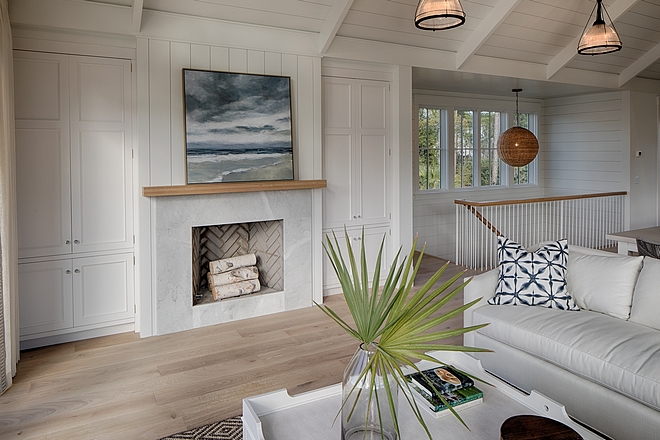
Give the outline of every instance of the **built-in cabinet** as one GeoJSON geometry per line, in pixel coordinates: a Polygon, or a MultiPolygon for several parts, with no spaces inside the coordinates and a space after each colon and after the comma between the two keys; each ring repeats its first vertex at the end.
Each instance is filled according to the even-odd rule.
{"type": "MultiPolygon", "coordinates": [[[[387,270],[390,258],[389,239],[391,235],[390,224],[391,220],[389,183],[390,179],[389,82],[383,81],[323,76],[323,170],[327,185],[324,195],[323,223],[324,235],[334,231],[344,248],[344,226],[352,243],[359,245],[362,240],[362,231],[364,227],[364,242],[371,272],[379,249],[384,236],[385,242],[382,269],[387,270]]],[[[340,287],[328,258],[324,255],[324,290],[328,293],[333,293],[340,287]]]]}
{"type": "Polygon", "coordinates": [[[134,322],[132,162],[131,115],[132,97],[130,60],[14,51],[19,258],[19,310],[22,341],[58,335],[134,322]]]}

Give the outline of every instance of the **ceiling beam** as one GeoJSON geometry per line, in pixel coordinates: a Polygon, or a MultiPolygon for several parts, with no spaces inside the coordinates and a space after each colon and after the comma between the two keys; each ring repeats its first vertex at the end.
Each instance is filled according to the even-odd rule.
{"type": "Polygon", "coordinates": [[[460,47],[457,52],[456,59],[456,70],[460,69],[467,60],[470,57],[479,50],[479,49],[492,34],[504,21],[522,0],[500,0],[492,9],[489,13],[481,22],[460,47]]]}
{"type": "Polygon", "coordinates": [[[335,0],[335,1],[323,24],[319,34],[319,51],[321,55],[325,54],[330,46],[336,34],[354,1],[355,0],[335,0]]]}
{"type": "Polygon", "coordinates": [[[140,33],[141,29],[142,16],[143,10],[143,6],[144,0],[133,0],[132,13],[132,23],[131,27],[132,31],[136,34],[140,33]]]}
{"type": "Polygon", "coordinates": [[[657,44],[619,74],[619,86],[622,86],[643,71],[660,58],[660,43],[657,44]]]}
{"type": "MultiPolygon", "coordinates": [[[[550,79],[561,69],[569,63],[577,54],[577,48],[581,35],[580,33],[576,38],[548,63],[547,68],[547,78],[550,79]]],[[[609,6],[607,10],[613,22],[620,18],[624,14],[635,4],[640,0],[617,0],[609,6]]]]}

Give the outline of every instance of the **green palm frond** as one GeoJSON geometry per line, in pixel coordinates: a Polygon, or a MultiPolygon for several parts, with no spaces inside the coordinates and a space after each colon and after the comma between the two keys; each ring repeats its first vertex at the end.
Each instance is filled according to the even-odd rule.
{"type": "MultiPolygon", "coordinates": [[[[415,262],[416,237],[409,255],[399,263],[401,248],[397,253],[382,286],[380,285],[382,256],[385,243],[384,235],[376,260],[373,278],[370,283],[364,243],[364,228],[358,258],[355,254],[345,228],[346,256],[342,252],[336,235],[327,236],[323,245],[342,288],[347,305],[354,322],[353,327],[330,308],[322,304],[315,304],[344,330],[363,344],[376,347],[376,352],[367,364],[361,378],[368,377],[374,382],[377,371],[383,375],[388,402],[382,402],[377,393],[373,392],[373,382],[370,391],[369,400],[375,400],[380,418],[380,408],[387,405],[392,413],[396,430],[400,437],[393,392],[390,384],[400,387],[416,418],[424,429],[429,439],[432,439],[403,372],[403,368],[409,367],[419,371],[415,364],[419,359],[442,363],[426,353],[433,351],[483,352],[488,350],[472,347],[442,344],[441,340],[479,329],[482,325],[447,330],[433,331],[437,326],[458,315],[479,302],[481,298],[446,312],[439,311],[466,286],[470,280],[451,288],[466,272],[461,272],[439,286],[435,286],[447,267],[448,262],[413,294],[413,284],[420,267],[425,246],[415,262]]],[[[452,413],[467,427],[461,418],[451,406],[444,402],[452,413]]],[[[351,392],[362,392],[354,388],[351,392]]]]}

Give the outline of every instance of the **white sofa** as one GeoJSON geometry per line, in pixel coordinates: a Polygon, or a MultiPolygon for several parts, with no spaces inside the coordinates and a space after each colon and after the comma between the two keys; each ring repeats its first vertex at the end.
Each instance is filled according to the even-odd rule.
{"type": "Polygon", "coordinates": [[[486,369],[528,392],[534,389],[566,406],[569,415],[617,440],[660,440],[660,260],[626,257],[607,252],[569,246],[567,273],[568,288],[581,310],[567,311],[536,306],[488,305],[487,300],[493,297],[498,280],[498,269],[477,275],[465,289],[465,304],[482,296],[482,301],[464,313],[464,325],[490,323],[485,328],[465,335],[465,344],[492,349],[492,353],[475,354],[486,369]]]}

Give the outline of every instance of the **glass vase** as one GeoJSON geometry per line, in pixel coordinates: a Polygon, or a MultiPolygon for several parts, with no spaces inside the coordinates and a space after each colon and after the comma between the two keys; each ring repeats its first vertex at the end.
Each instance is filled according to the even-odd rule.
{"type": "Polygon", "coordinates": [[[342,440],[397,440],[392,410],[389,404],[385,378],[387,378],[393,399],[395,413],[398,407],[398,384],[389,372],[385,377],[379,368],[375,373],[375,380],[372,381],[372,373],[370,372],[361,377],[369,361],[376,352],[376,347],[371,345],[367,347],[362,343],[349,362],[345,370],[342,383],[342,408],[341,412],[342,426],[342,440]]]}

